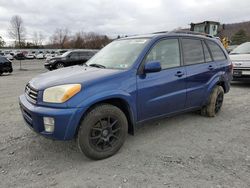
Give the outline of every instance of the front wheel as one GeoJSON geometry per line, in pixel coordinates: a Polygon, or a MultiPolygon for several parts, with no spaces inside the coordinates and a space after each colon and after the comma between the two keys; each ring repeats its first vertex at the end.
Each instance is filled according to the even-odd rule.
{"type": "Polygon", "coordinates": [[[117,107],[112,105],[106,104],[102,104],[97,106],[88,113],[87,114],[81,123],[80,127],[78,132],[77,141],[78,146],[83,153],[88,157],[92,159],[98,160],[106,158],[111,156],[115,154],[121,147],[125,141],[127,134],[128,128],[128,124],[127,119],[124,113],[117,107]]]}
{"type": "Polygon", "coordinates": [[[218,112],[220,111],[223,104],[224,96],[224,89],[220,86],[216,86],[211,93],[209,99],[208,104],[202,108],[201,113],[203,115],[210,117],[215,117],[218,112]]]}
{"type": "Polygon", "coordinates": [[[55,67],[56,67],[56,69],[64,68],[65,67],[63,63],[57,63],[55,67]]]}

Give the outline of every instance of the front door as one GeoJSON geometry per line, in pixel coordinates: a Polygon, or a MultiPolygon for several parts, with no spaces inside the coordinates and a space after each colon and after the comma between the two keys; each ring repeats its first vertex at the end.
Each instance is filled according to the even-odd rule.
{"type": "Polygon", "coordinates": [[[158,72],[142,74],[137,76],[137,98],[138,120],[141,121],[164,115],[165,115],[180,111],[185,107],[186,97],[186,73],[185,68],[181,66],[181,60],[179,44],[179,39],[165,39],[157,42],[151,50],[147,56],[144,61],[146,63],[152,61],[158,61],[161,63],[162,71],[158,72]]]}

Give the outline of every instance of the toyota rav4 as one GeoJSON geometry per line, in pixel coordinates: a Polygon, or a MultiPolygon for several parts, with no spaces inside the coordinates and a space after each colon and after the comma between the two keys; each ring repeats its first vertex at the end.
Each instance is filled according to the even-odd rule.
{"type": "Polygon", "coordinates": [[[36,132],[46,137],[61,140],[67,140],[75,138],[80,149],[87,157],[94,159],[103,159],[111,156],[117,152],[124,143],[127,133],[134,133],[135,126],[154,119],[172,116],[176,114],[192,111],[198,111],[203,115],[214,118],[220,111],[222,106],[225,93],[229,92],[232,75],[232,64],[226,52],[220,42],[215,38],[195,34],[176,32],[167,32],[140,36],[128,37],[113,41],[94,56],[85,65],[69,67],[39,75],[27,83],[24,94],[19,97],[22,114],[29,127],[36,132]]]}

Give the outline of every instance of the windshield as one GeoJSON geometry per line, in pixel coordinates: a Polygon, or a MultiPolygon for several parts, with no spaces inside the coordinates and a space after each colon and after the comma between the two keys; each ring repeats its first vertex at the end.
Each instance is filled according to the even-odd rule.
{"type": "Polygon", "coordinates": [[[244,43],[235,48],[230,54],[250,54],[250,42],[245,42],[247,43],[244,43]]]}
{"type": "Polygon", "coordinates": [[[68,57],[66,56],[72,52],[69,51],[64,53],[60,56],[63,57],[68,57]]]}
{"type": "Polygon", "coordinates": [[[139,54],[145,46],[148,40],[149,39],[143,38],[139,38],[141,39],[129,39],[114,41],[108,45],[99,52],[92,58],[87,62],[88,67],[89,66],[94,65],[97,67],[103,68],[118,69],[126,69],[130,67],[135,61],[139,55],[139,54]]]}

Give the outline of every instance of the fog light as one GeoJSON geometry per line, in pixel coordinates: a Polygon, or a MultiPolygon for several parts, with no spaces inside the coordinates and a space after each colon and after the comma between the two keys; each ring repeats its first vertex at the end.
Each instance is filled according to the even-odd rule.
{"type": "Polygon", "coordinates": [[[48,117],[44,117],[43,119],[44,123],[44,127],[46,132],[50,132],[50,133],[54,132],[54,118],[48,117]]]}

